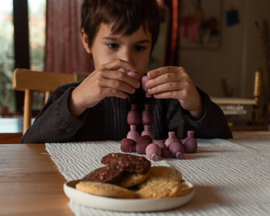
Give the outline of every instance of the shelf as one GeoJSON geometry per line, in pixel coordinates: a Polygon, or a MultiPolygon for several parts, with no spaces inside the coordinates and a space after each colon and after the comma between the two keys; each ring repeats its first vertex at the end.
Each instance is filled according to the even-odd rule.
{"type": "Polygon", "coordinates": [[[214,103],[219,104],[233,104],[250,105],[254,105],[256,104],[254,99],[237,98],[220,97],[211,97],[211,99],[214,103]]]}

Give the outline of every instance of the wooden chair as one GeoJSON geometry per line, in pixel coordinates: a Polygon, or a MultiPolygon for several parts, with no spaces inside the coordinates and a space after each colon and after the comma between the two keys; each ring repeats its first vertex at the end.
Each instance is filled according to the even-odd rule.
{"type": "Polygon", "coordinates": [[[24,102],[23,127],[23,135],[31,125],[32,107],[32,92],[45,92],[45,104],[52,93],[55,89],[64,84],[70,83],[82,80],[89,73],[81,73],[67,74],[61,73],[41,72],[33,71],[22,69],[16,69],[13,74],[13,79],[12,81],[13,89],[19,91],[25,91],[24,102]]]}

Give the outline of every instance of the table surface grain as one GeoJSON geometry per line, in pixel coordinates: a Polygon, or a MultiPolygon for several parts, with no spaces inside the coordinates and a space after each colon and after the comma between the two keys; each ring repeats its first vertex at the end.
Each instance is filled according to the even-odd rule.
{"type": "Polygon", "coordinates": [[[46,215],[69,216],[74,215],[67,204],[69,200],[65,195],[63,189],[63,185],[66,180],[59,172],[45,149],[45,144],[4,144],[0,146],[0,215],[9,215],[32,216],[37,215],[41,216],[46,215]]]}

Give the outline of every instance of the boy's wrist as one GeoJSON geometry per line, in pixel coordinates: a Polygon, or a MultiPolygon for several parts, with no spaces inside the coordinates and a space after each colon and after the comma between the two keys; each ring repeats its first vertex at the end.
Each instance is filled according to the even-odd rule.
{"type": "Polygon", "coordinates": [[[202,118],[204,113],[204,109],[201,97],[200,100],[200,101],[196,109],[192,110],[189,110],[189,111],[191,115],[194,119],[198,120],[202,118]]]}
{"type": "Polygon", "coordinates": [[[85,108],[84,108],[81,106],[79,106],[78,102],[75,100],[76,98],[74,90],[73,90],[71,94],[70,101],[69,100],[70,112],[71,112],[73,116],[78,117],[87,109],[85,108]]]}

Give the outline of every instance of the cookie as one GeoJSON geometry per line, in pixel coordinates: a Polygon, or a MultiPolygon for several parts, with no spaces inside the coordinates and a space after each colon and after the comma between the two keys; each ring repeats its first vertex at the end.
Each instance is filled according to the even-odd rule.
{"type": "Polygon", "coordinates": [[[105,166],[107,167],[102,167],[94,170],[85,176],[81,181],[102,182],[105,183],[117,184],[122,178],[124,172],[122,168],[118,169],[114,166],[105,166]]]}
{"type": "Polygon", "coordinates": [[[129,154],[117,153],[112,153],[105,156],[101,159],[101,163],[105,164],[106,165],[115,166],[118,168],[122,168],[126,171],[128,172],[143,173],[147,173],[149,170],[151,166],[151,162],[144,157],[142,156],[138,156],[129,154]]]}
{"type": "Polygon", "coordinates": [[[155,181],[139,190],[135,193],[137,199],[138,198],[149,198],[153,199],[166,198],[177,196],[179,191],[181,191],[181,184],[180,182],[170,181],[155,181]]]}
{"type": "Polygon", "coordinates": [[[179,183],[181,184],[181,189],[177,191],[176,196],[182,196],[188,194],[191,190],[190,186],[183,181],[184,182],[179,183]]]}
{"type": "Polygon", "coordinates": [[[127,188],[130,187],[134,186],[141,183],[142,182],[148,177],[150,172],[148,171],[147,173],[143,174],[137,173],[133,173],[125,172],[123,177],[122,179],[118,184],[119,186],[127,188]]]}
{"type": "Polygon", "coordinates": [[[182,176],[181,172],[174,168],[165,166],[158,166],[156,167],[151,167],[148,178],[145,181],[138,185],[139,189],[140,188],[146,187],[145,186],[157,181],[168,182],[172,181],[173,182],[181,182],[182,178],[182,176]]]}
{"type": "Polygon", "coordinates": [[[88,182],[80,182],[77,184],[76,185],[76,189],[91,194],[100,196],[116,198],[123,198],[130,199],[135,198],[135,194],[131,191],[125,188],[123,188],[119,186],[106,183],[96,182],[92,182],[86,181],[88,182]]]}

